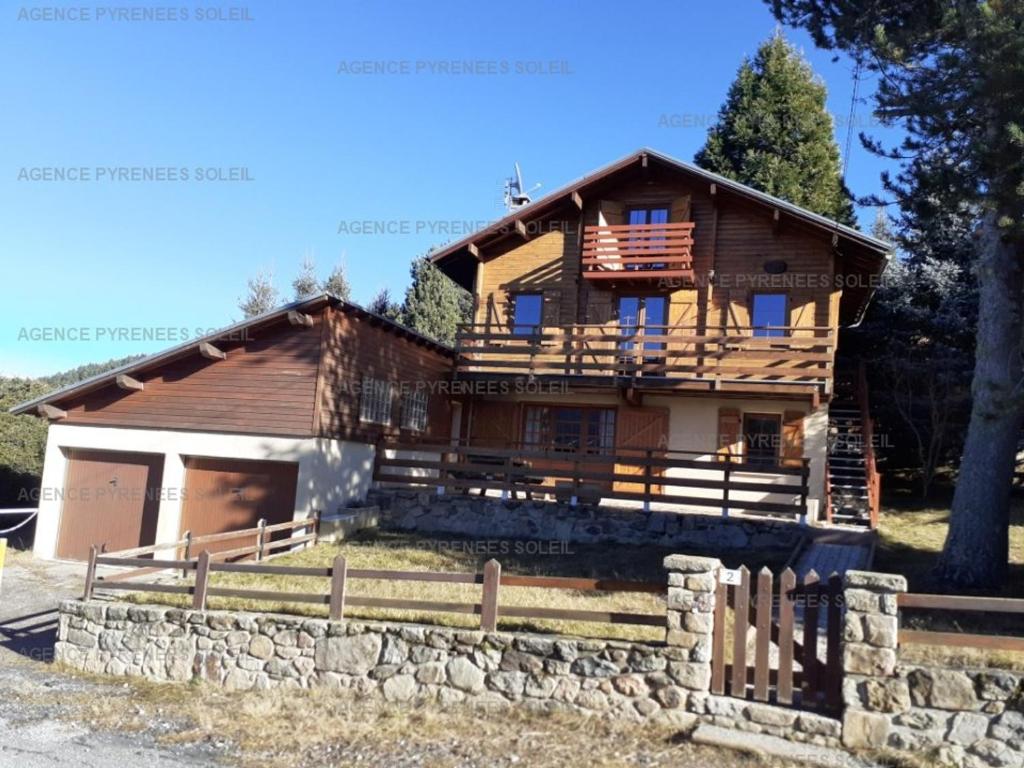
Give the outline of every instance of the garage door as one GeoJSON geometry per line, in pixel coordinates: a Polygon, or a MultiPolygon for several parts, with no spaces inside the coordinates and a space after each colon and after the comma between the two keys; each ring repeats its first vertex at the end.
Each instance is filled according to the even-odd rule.
{"type": "Polygon", "coordinates": [[[112,551],[154,544],[155,540],[164,456],[156,454],[98,451],[77,449],[69,452],[57,550],[57,557],[67,559],[87,559],[90,547],[95,544],[112,551]]]}
{"type": "MultiPolygon", "coordinates": [[[[292,463],[213,458],[188,457],[186,461],[185,496],[183,504],[181,531],[191,531],[193,537],[255,527],[261,517],[271,524],[290,521],[294,516],[297,481],[297,464],[292,463]]],[[[230,540],[198,545],[198,550],[223,551],[254,543],[254,539],[248,538],[244,541],[230,540]]]]}

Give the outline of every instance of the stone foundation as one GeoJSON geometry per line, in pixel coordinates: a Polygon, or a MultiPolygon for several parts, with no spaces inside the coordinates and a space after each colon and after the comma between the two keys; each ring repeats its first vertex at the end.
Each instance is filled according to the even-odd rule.
{"type": "Polygon", "coordinates": [[[798,522],[657,511],[645,512],[640,508],[597,506],[580,503],[576,506],[561,502],[503,500],[499,498],[456,494],[439,495],[424,491],[382,489],[371,491],[370,501],[380,507],[380,526],[386,529],[460,535],[477,538],[520,538],[579,543],[614,543],[634,545],[651,545],[683,549],[741,550],[755,548],[793,550],[805,531],[798,522]]]}

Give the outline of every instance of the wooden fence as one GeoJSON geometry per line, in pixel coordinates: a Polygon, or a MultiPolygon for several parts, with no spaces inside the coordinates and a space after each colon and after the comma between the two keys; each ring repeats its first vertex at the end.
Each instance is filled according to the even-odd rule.
{"type": "MultiPolygon", "coordinates": [[[[1024,614],[1024,599],[906,593],[898,595],[898,606],[902,609],[929,609],[945,611],[984,612],[988,614],[1024,614]]],[[[1024,637],[910,629],[901,628],[899,632],[899,643],[936,645],[948,647],[961,647],[994,650],[1024,652],[1024,637]]]]}
{"type": "Polygon", "coordinates": [[[648,509],[653,502],[714,509],[724,515],[739,510],[806,519],[809,488],[809,461],[801,458],[788,465],[767,467],[725,454],[714,455],[654,448],[629,448],[613,455],[594,452],[568,451],[513,445],[498,447],[442,443],[384,442],[377,445],[373,479],[391,485],[435,488],[441,493],[497,490],[503,494],[550,495],[573,504],[582,501],[622,500],[642,503],[648,509]],[[789,501],[764,501],[764,497],[781,497],[789,501]],[[685,491],[711,491],[705,496],[685,491]],[[744,498],[744,494],[757,494],[760,498],[744,498]]]}
{"type": "Polygon", "coordinates": [[[720,573],[717,584],[712,645],[711,693],[758,701],[833,711],[841,708],[842,678],[841,638],[842,614],[842,580],[836,573],[823,583],[814,571],[810,571],[799,586],[794,571],[788,568],[781,574],[776,589],[772,573],[765,567],[758,573],[753,594],[750,571],[744,566],[735,571],[720,573]],[[727,633],[730,627],[728,611],[732,608],[731,661],[727,645],[727,633]],[[754,648],[753,660],[749,658],[748,648],[752,635],[754,648]],[[819,652],[821,636],[825,639],[824,659],[819,652]],[[802,620],[801,637],[797,637],[797,620],[802,620]],[[772,654],[772,645],[777,646],[777,654],[772,654]]]}
{"type": "Polygon", "coordinates": [[[210,597],[232,598],[274,602],[327,605],[330,619],[337,620],[344,618],[347,606],[400,610],[479,615],[481,630],[495,631],[499,617],[575,621],[666,627],[666,615],[501,605],[499,599],[501,588],[525,587],[593,592],[626,592],[666,594],[666,584],[604,579],[503,575],[499,561],[489,560],[481,573],[348,569],[345,557],[338,555],[330,567],[312,567],[269,565],[261,563],[219,562],[206,550],[195,559],[156,560],[134,557],[115,557],[101,554],[95,546],[90,554],[83,599],[89,600],[97,589],[161,593],[191,596],[193,609],[205,610],[210,597]],[[477,585],[481,587],[480,602],[466,603],[356,596],[347,595],[349,582],[358,579],[477,585]],[[303,576],[329,580],[329,592],[289,592],[218,587],[210,584],[210,576],[216,573],[235,573],[270,576],[303,576]],[[156,570],[179,571],[184,575],[194,575],[193,584],[141,583],[129,579],[156,570]],[[98,577],[95,572],[98,565],[109,565],[132,569],[111,577],[98,577]]]}

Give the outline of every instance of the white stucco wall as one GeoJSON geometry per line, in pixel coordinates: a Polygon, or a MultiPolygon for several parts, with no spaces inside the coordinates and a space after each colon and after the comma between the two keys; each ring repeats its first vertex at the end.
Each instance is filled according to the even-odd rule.
{"type": "Polygon", "coordinates": [[[352,501],[364,498],[372,482],[374,445],[321,438],[298,439],[264,436],[52,424],[49,429],[41,487],[34,553],[38,557],[49,559],[55,557],[67,466],[67,450],[76,448],[161,454],[165,457],[156,536],[157,542],[177,540],[179,534],[184,484],[184,458],[189,456],[294,462],[298,464],[294,519],[303,519],[314,511],[333,512],[352,501]]]}

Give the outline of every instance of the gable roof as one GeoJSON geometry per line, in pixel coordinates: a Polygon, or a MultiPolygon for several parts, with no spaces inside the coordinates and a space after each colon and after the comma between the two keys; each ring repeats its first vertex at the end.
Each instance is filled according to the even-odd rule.
{"type": "Polygon", "coordinates": [[[340,298],[330,293],[323,294],[285,304],[267,312],[230,325],[199,338],[194,339],[66,386],[11,407],[8,412],[17,415],[27,413],[42,405],[59,401],[103,387],[115,382],[117,376],[146,370],[188,356],[198,354],[199,345],[233,337],[238,338],[241,331],[270,325],[285,317],[292,311],[316,311],[329,304],[357,317],[368,320],[399,336],[429,347],[443,355],[454,357],[453,348],[430,338],[400,323],[372,312],[356,304],[340,298]]]}
{"type": "MultiPolygon", "coordinates": [[[[468,290],[472,290],[479,250],[515,233],[517,223],[537,218],[586,199],[590,191],[633,169],[651,164],[715,185],[717,191],[790,216],[806,227],[832,237],[845,272],[873,276],[881,273],[893,250],[892,245],[853,228],[723,176],[649,148],[643,148],[598,169],[515,211],[490,225],[433,253],[430,259],[451,278],[468,290]]],[[[855,325],[860,322],[874,292],[873,280],[866,285],[844,286],[840,315],[846,318],[846,324],[855,325]]]]}

